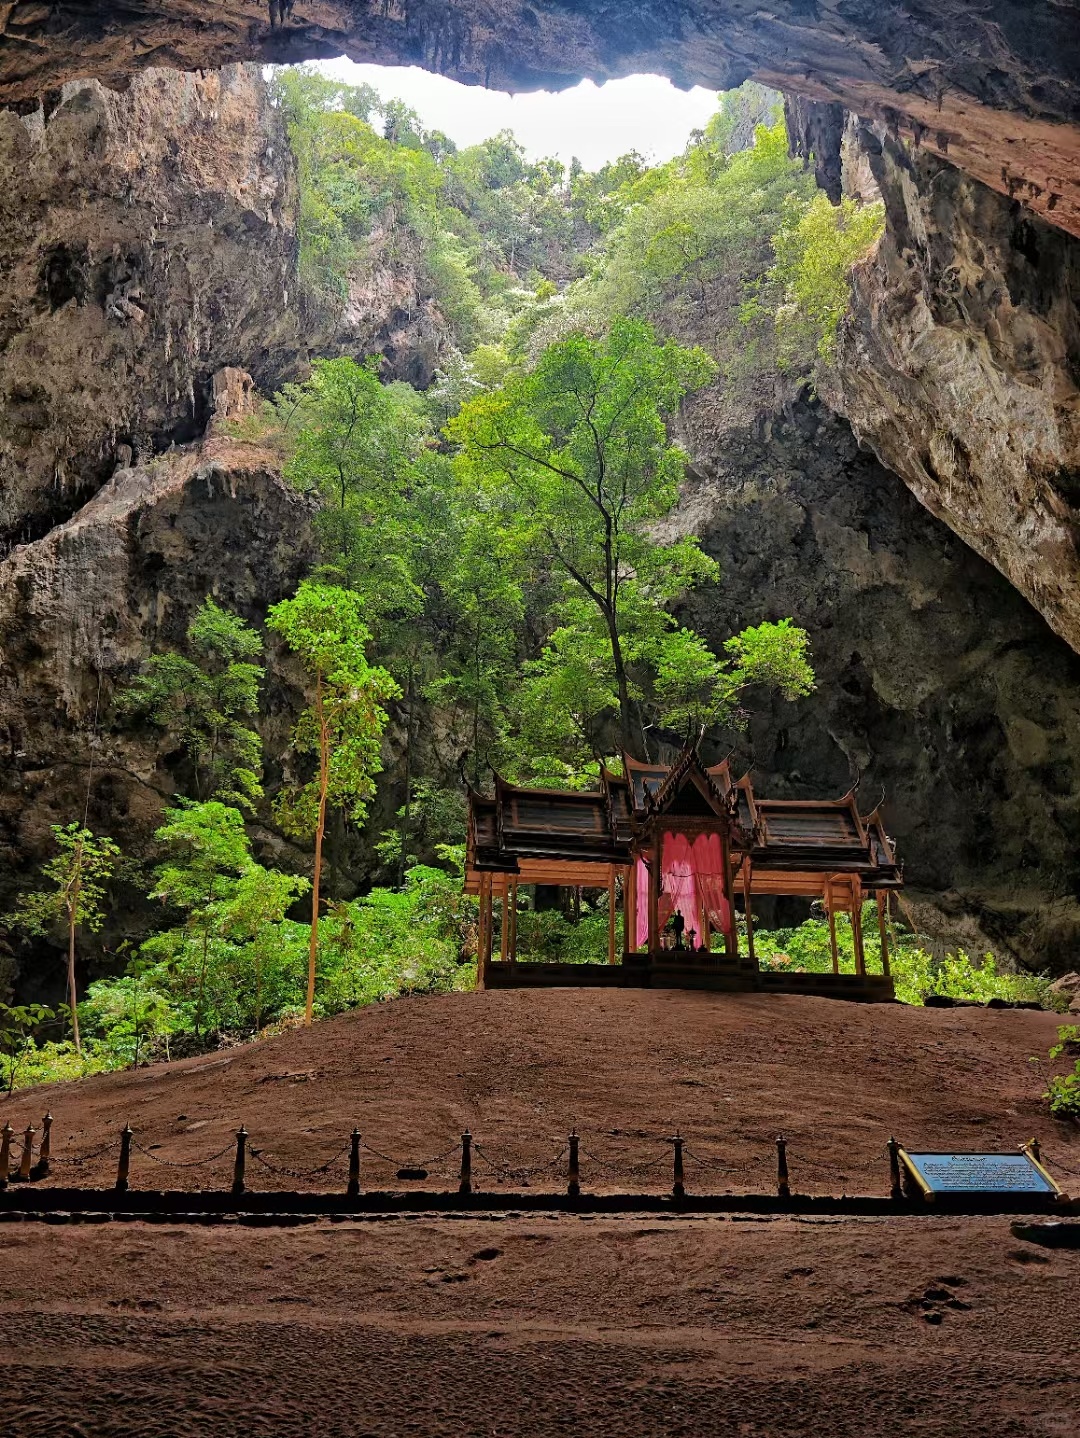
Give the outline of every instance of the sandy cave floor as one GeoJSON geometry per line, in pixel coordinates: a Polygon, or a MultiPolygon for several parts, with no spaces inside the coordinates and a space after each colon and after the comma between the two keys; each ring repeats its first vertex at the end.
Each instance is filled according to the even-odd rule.
{"type": "MultiPolygon", "coordinates": [[[[369,1218],[286,1229],[114,1223],[99,1227],[0,1223],[2,1432],[16,1438],[220,1435],[493,1435],[723,1435],[875,1438],[879,1434],[1074,1437],[1080,1433],[1080,1255],[1017,1240],[1007,1218],[784,1218],[515,1215],[500,1208],[489,1216],[369,1218]]],[[[1037,1133],[1049,1154],[1080,1171],[1080,1137],[1047,1119],[1030,1057],[1045,1054],[1057,1027],[1053,1014],[863,1006],[813,999],[621,991],[524,991],[402,1000],[228,1054],[32,1092],[3,1105],[16,1128],[51,1106],[58,1158],[93,1151],[129,1119],[149,1153],[183,1162],[220,1148],[240,1120],[284,1162],[311,1165],[331,1155],[356,1121],[372,1146],[396,1157],[427,1155],[469,1127],[501,1162],[544,1158],[576,1122],[587,1151],[619,1165],[646,1160],[678,1124],[695,1150],[736,1170],[722,1175],[687,1166],[690,1185],[751,1190],[769,1186],[773,1135],[782,1128],[808,1160],[792,1172],[804,1192],[883,1192],[887,1172],[876,1156],[889,1130],[913,1146],[1010,1147],[1037,1133]]],[[[112,1154],[91,1165],[57,1165],[52,1182],[109,1182],[112,1154]]],[[[222,1186],[229,1175],[221,1164],[211,1170],[166,1170],[172,1184],[222,1186]]],[[[583,1165],[586,1187],[651,1183],[583,1165]]],[[[137,1151],[132,1187],[157,1185],[158,1164],[137,1151]]],[[[345,1174],[336,1168],[310,1186],[338,1187],[345,1174]]],[[[251,1170],[253,1186],[295,1183],[251,1170]]],[[[368,1183],[393,1181],[371,1158],[368,1183]]]]}

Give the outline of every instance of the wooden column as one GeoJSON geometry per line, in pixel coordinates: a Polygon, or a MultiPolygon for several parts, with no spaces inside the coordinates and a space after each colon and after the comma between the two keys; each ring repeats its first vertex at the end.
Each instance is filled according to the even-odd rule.
{"type": "Polygon", "coordinates": [[[851,918],[856,974],[861,977],[865,977],[866,970],[865,961],[865,953],[861,920],[861,885],[853,880],[852,887],[852,903],[851,918]]]}
{"type": "Polygon", "coordinates": [[[613,965],[616,961],[616,888],[615,871],[613,866],[610,872],[608,888],[609,909],[608,922],[608,963],[613,965]]]}
{"type": "Polygon", "coordinates": [[[627,889],[624,898],[624,909],[627,939],[626,940],[626,952],[633,952],[637,951],[638,894],[638,874],[636,856],[626,872],[627,889]]]}
{"type": "Polygon", "coordinates": [[[516,963],[517,953],[518,890],[518,882],[515,878],[510,884],[510,928],[509,961],[512,966],[516,963]]]}
{"type": "Polygon", "coordinates": [[[875,897],[880,944],[882,971],[884,976],[890,976],[890,965],[886,924],[882,903],[883,899],[887,902],[887,894],[883,891],[877,891],[875,897]]]}
{"type": "Polygon", "coordinates": [[[477,989],[481,990],[486,987],[487,969],[491,951],[492,907],[492,882],[490,873],[486,873],[481,876],[480,893],[480,907],[478,943],[477,989]]]}
{"type": "Polygon", "coordinates": [[[829,922],[831,951],[833,969],[834,975],[840,972],[836,930],[835,915],[833,905],[832,888],[831,881],[826,891],[826,904],[829,922]]]}
{"type": "Polygon", "coordinates": [[[756,959],[754,945],[752,912],[751,911],[751,861],[748,853],[743,860],[742,869],[743,892],[746,920],[748,954],[750,961],[756,965],[756,959]]]}
{"type": "Polygon", "coordinates": [[[502,896],[502,919],[500,939],[500,961],[506,964],[509,960],[509,940],[510,936],[509,901],[509,882],[504,878],[502,896]]]}
{"type": "Polygon", "coordinates": [[[730,959],[738,959],[738,938],[737,923],[734,905],[734,870],[728,840],[725,834],[722,838],[722,861],[723,871],[726,877],[725,893],[728,909],[728,928],[725,934],[725,956],[730,959]]]}
{"type": "Polygon", "coordinates": [[[659,896],[662,873],[662,847],[663,839],[662,832],[658,832],[654,841],[652,863],[649,868],[648,913],[648,949],[650,954],[656,953],[660,950],[659,933],[659,896]]]}

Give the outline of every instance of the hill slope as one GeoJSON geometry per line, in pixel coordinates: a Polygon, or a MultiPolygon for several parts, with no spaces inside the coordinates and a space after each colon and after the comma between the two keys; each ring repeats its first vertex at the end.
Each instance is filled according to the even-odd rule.
{"type": "MultiPolygon", "coordinates": [[[[880,1192],[887,1176],[881,1152],[890,1132],[913,1147],[1013,1148],[1034,1134],[1076,1168],[1080,1142],[1047,1118],[1031,1056],[1044,1056],[1056,1033],[1057,1016],[1042,1012],[864,1006],[810,998],[655,991],[563,989],[414,997],[362,1010],[260,1043],[207,1057],[19,1093],[3,1107],[15,1129],[52,1107],[57,1157],[93,1153],[130,1121],[143,1151],[135,1152],[132,1187],[221,1187],[228,1173],[228,1153],[211,1169],[162,1169],[153,1159],[188,1163],[224,1149],[242,1121],[254,1145],[292,1168],[313,1168],[335,1155],[356,1123],[370,1147],[400,1163],[446,1154],[431,1178],[452,1179],[459,1134],[468,1127],[497,1166],[533,1167],[553,1157],[574,1125],[584,1137],[583,1182],[594,1189],[668,1185],[664,1138],[679,1127],[693,1153],[730,1171],[716,1174],[688,1159],[688,1183],[710,1188],[771,1188],[776,1133],[791,1140],[793,1177],[802,1191],[880,1192]],[[627,1170],[658,1158],[657,1167],[642,1176],[627,1170]]],[[[115,1154],[76,1167],[82,1182],[111,1182],[115,1154]]],[[[249,1175],[254,1188],[296,1187],[296,1180],[254,1164],[249,1175]]],[[[365,1187],[394,1182],[389,1163],[365,1153],[365,1187]]],[[[312,1179],[313,1187],[339,1187],[345,1179],[340,1166],[312,1179]]],[[[50,1182],[68,1183],[74,1167],[61,1164],[50,1182]]],[[[487,1188],[491,1172],[479,1164],[477,1174],[487,1188]]],[[[536,1184],[557,1183],[554,1170],[536,1184]]]]}

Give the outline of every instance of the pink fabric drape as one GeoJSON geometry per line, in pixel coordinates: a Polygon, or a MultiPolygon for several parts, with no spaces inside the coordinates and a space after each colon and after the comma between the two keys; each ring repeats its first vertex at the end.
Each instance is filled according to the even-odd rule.
{"type": "MultiPolygon", "coordinates": [[[[698,946],[702,941],[702,917],[706,914],[713,929],[726,934],[730,918],[730,909],[724,891],[723,853],[719,834],[704,834],[696,836],[692,844],[686,835],[668,832],[663,835],[662,860],[662,887],[659,903],[659,925],[661,932],[676,909],[683,916],[687,944],[692,929],[698,946]]],[[[640,858],[636,864],[637,903],[635,946],[639,949],[648,943],[648,867],[640,858]]]]}

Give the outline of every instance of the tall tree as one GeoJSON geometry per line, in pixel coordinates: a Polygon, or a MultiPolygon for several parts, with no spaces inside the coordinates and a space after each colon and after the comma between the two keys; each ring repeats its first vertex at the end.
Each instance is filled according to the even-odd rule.
{"type": "Polygon", "coordinates": [[[292,746],[299,753],[316,755],[317,771],[311,781],[284,790],[274,808],[283,829],[299,837],[313,837],[315,847],[312,886],[312,908],[305,1024],[312,1021],[315,988],[323,843],[328,805],[340,805],[354,820],[362,818],[374,789],[374,777],[381,769],[380,742],[388,718],[383,704],[401,694],[398,686],[387,670],[368,664],[365,649],[370,639],[361,598],[352,591],[307,580],[292,599],[281,602],[269,611],[269,622],[297,656],[314,685],[314,699],[293,727],[292,746]]]}
{"type": "MultiPolygon", "coordinates": [[[[685,452],[670,440],[667,427],[685,395],[713,378],[717,368],[703,351],[660,340],[646,323],[618,318],[601,340],[578,334],[546,349],[533,370],[467,403],[446,431],[460,445],[459,471],[496,501],[503,495],[503,521],[519,532],[537,570],[562,576],[561,622],[535,675],[550,681],[560,666],[590,667],[589,691],[599,696],[608,673],[622,749],[638,756],[645,750],[640,701],[646,679],[658,704],[658,717],[684,721],[692,695],[703,719],[717,713],[732,678],[695,634],[676,625],[664,608],[696,583],[717,577],[718,569],[691,537],[658,541],[654,527],[675,505],[686,462],[685,452]]],[[[791,661],[780,679],[791,692],[803,692],[810,679],[801,632],[786,624],[772,632],[772,646],[791,661]]],[[[554,686],[569,701],[572,683],[554,686]]]]}
{"type": "Polygon", "coordinates": [[[105,917],[102,905],[107,881],[113,872],[121,851],[111,838],[96,835],[86,827],[74,822],[65,826],[53,825],[52,831],[59,853],[41,868],[49,887],[20,896],[16,908],[7,918],[8,922],[30,935],[45,935],[59,928],[65,928],[68,943],[67,988],[75,1049],[81,1053],[77,1005],[76,968],[76,933],[81,927],[95,933],[100,930],[105,917]]]}
{"type": "Polygon", "coordinates": [[[177,738],[193,763],[195,799],[216,799],[251,810],[261,794],[261,741],[251,722],[258,713],[259,688],[263,677],[262,640],[243,620],[207,597],[192,619],[187,632],[189,657],[175,652],[152,656],[118,699],[118,710],[125,714],[142,714],[177,738]]]}

